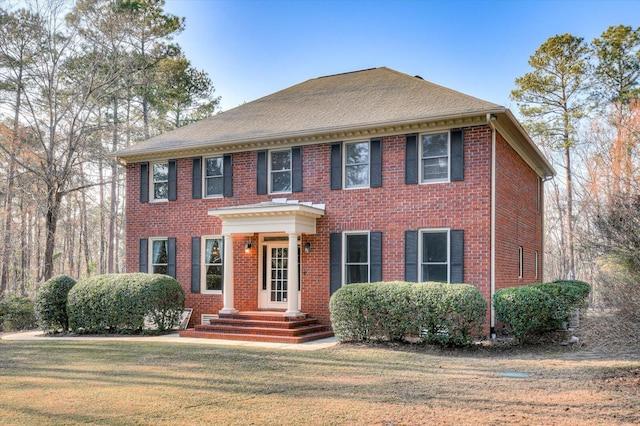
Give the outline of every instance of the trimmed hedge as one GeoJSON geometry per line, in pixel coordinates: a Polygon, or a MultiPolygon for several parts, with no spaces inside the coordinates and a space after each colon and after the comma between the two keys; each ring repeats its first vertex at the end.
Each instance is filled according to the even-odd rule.
{"type": "Polygon", "coordinates": [[[560,329],[563,323],[568,321],[573,311],[585,308],[588,304],[587,299],[591,288],[587,283],[580,281],[556,281],[551,283],[546,283],[506,288],[498,291],[494,294],[493,303],[497,320],[504,324],[507,329],[522,343],[530,340],[547,332],[560,329]]]}
{"type": "Polygon", "coordinates": [[[35,312],[34,303],[30,298],[22,296],[10,296],[0,301],[0,331],[14,331],[32,329],[37,328],[37,322],[35,312]]]}
{"type": "Polygon", "coordinates": [[[409,339],[449,346],[461,346],[469,344],[482,333],[487,309],[487,304],[478,289],[471,285],[461,284],[390,282],[353,284],[344,286],[332,295],[330,302],[331,321],[336,338],[340,341],[368,341],[373,340],[400,341],[409,339]]]}
{"type": "Polygon", "coordinates": [[[66,333],[69,329],[69,320],[67,312],[67,299],[70,289],[76,284],[76,280],[66,275],[57,275],[44,283],[37,292],[35,303],[36,313],[40,328],[49,333],[55,333],[61,331],[66,333]]]}
{"type": "Polygon", "coordinates": [[[111,274],[92,277],[78,282],[69,292],[67,305],[69,316],[70,329],[77,333],[136,333],[145,329],[156,328],[160,332],[168,330],[177,326],[184,308],[185,296],[184,291],[179,283],[169,276],[157,274],[133,273],[131,274],[111,274]]]}

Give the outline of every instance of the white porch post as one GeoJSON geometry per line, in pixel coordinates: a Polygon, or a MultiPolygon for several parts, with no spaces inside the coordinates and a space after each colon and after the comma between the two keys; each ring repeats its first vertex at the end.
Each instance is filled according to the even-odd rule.
{"type": "Polygon", "coordinates": [[[300,316],[298,291],[299,285],[299,275],[298,266],[299,262],[298,255],[298,234],[290,233],[288,236],[288,284],[287,288],[288,308],[284,315],[288,317],[300,316]]]}
{"type": "Polygon", "coordinates": [[[224,266],[223,277],[223,296],[224,304],[223,308],[218,313],[225,314],[231,314],[239,312],[234,309],[234,260],[233,239],[231,234],[226,234],[223,236],[224,240],[224,249],[223,254],[224,258],[223,262],[224,266]]]}

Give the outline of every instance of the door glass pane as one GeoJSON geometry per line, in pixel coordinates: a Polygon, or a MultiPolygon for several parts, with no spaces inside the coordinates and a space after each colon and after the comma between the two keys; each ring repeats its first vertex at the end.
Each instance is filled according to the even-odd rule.
{"type": "Polygon", "coordinates": [[[288,248],[271,248],[271,269],[269,287],[270,294],[268,299],[272,302],[287,302],[287,278],[288,248]]]}

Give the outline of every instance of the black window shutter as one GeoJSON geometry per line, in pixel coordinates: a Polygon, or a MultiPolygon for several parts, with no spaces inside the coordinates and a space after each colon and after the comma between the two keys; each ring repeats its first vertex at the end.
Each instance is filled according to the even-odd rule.
{"type": "Polygon", "coordinates": [[[202,198],[202,157],[197,157],[193,159],[192,187],[192,199],[198,199],[202,198]]]}
{"type": "Polygon", "coordinates": [[[175,201],[177,198],[177,171],[176,160],[168,160],[168,201],[175,201]]]}
{"type": "Polygon", "coordinates": [[[405,140],[405,184],[418,184],[419,169],[418,134],[412,134],[410,135],[406,135],[405,140]]]}
{"type": "Polygon", "coordinates": [[[418,231],[407,230],[405,233],[405,282],[418,282],[418,231]]]}
{"type": "Polygon", "coordinates": [[[200,241],[200,237],[192,237],[191,258],[191,293],[200,293],[200,287],[201,276],[200,260],[201,256],[200,254],[201,248],[200,241]]]}
{"type": "Polygon", "coordinates": [[[331,171],[330,169],[331,176],[331,189],[333,190],[342,189],[342,164],[341,143],[335,143],[331,145],[331,171]]]}
{"type": "Polygon", "coordinates": [[[330,236],[330,296],[342,287],[342,233],[331,233],[330,236]]]}
{"type": "Polygon", "coordinates": [[[382,187],[382,139],[377,139],[372,139],[370,142],[370,187],[382,187]]]}
{"type": "Polygon", "coordinates": [[[233,197],[233,159],[232,154],[225,154],[223,157],[223,197],[233,197]]]}
{"type": "Polygon", "coordinates": [[[168,238],[167,241],[167,275],[168,275],[175,279],[176,277],[176,238],[168,238]]]}
{"type": "Polygon", "coordinates": [[[464,134],[462,129],[450,131],[451,155],[451,181],[464,181],[464,134]]]}
{"type": "Polygon", "coordinates": [[[464,256],[464,230],[450,230],[450,283],[464,283],[464,266],[463,262],[464,256]]]}
{"type": "Polygon", "coordinates": [[[370,282],[382,282],[382,232],[370,232],[370,282]]]}
{"type": "Polygon", "coordinates": [[[291,149],[292,163],[292,192],[303,192],[303,181],[302,158],[302,147],[294,147],[291,149]]]}
{"type": "Polygon", "coordinates": [[[257,194],[267,194],[267,151],[257,151],[257,194]]]}
{"type": "Polygon", "coordinates": [[[145,203],[149,202],[149,163],[140,163],[140,202],[145,203]]]}
{"type": "Polygon", "coordinates": [[[148,265],[148,239],[144,238],[141,238],[139,244],[139,272],[147,273],[149,272],[148,265]]]}

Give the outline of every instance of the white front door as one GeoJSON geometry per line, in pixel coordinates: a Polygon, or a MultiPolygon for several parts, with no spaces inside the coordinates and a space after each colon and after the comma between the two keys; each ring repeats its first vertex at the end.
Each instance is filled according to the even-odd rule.
{"type": "MultiPolygon", "coordinates": [[[[288,283],[289,281],[289,253],[288,242],[284,241],[269,241],[262,244],[262,278],[259,289],[259,309],[287,309],[288,305],[289,289],[288,283]]],[[[295,288],[295,297],[298,297],[298,292],[295,288]]]]}

